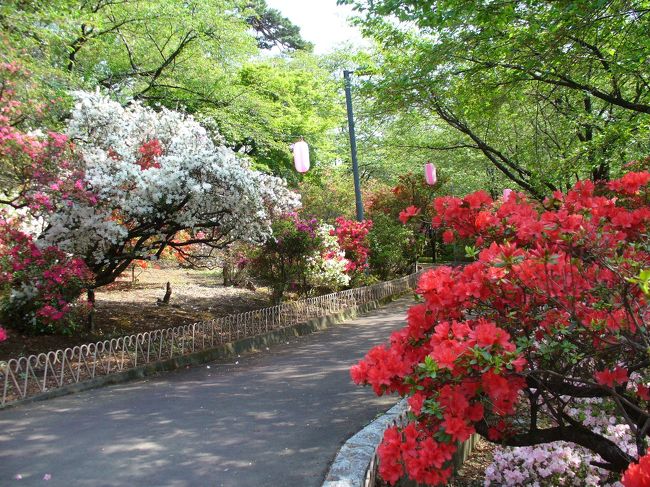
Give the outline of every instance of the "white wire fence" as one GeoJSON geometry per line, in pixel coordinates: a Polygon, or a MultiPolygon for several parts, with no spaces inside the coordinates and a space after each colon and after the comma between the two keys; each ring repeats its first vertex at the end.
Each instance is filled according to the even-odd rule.
{"type": "Polygon", "coordinates": [[[401,278],[364,287],[347,290],[238,314],[234,314],[208,321],[151,331],[34,355],[12,359],[0,365],[0,381],[3,385],[0,407],[55,389],[100,377],[123,372],[144,365],[191,354],[243,339],[253,337],[301,323],[310,319],[330,315],[365,304],[403,293],[415,287],[422,271],[401,278]]]}

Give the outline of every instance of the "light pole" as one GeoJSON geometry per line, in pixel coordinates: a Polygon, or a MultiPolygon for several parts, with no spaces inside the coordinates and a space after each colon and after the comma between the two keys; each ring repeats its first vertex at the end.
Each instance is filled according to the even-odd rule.
{"type": "Polygon", "coordinates": [[[354,71],[344,70],[345,89],[348,123],[351,152],[353,174],[354,178],[356,213],[357,220],[360,222],[364,220],[364,214],[361,196],[359,172],[358,167],[356,142],[352,103],[351,92],[351,81],[350,76],[354,71]]]}

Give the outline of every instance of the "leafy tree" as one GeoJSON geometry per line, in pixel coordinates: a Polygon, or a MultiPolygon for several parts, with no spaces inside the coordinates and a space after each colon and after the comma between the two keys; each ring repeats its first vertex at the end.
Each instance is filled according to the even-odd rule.
{"type": "Polygon", "coordinates": [[[255,30],[259,49],[271,49],[274,47],[282,47],[288,49],[312,51],[313,45],[302,38],[300,34],[300,28],[294,24],[279,11],[268,6],[265,0],[252,0],[245,6],[252,11],[246,18],[246,22],[255,30]]]}
{"type": "Polygon", "coordinates": [[[172,108],[178,103],[193,105],[190,101],[227,105],[224,88],[237,68],[232,64],[254,53],[254,41],[246,31],[248,26],[233,10],[235,3],[227,0],[178,2],[163,0],[145,2],[56,0],[50,3],[9,1],[3,5],[0,20],[13,45],[29,52],[28,66],[46,64],[59,71],[58,79],[72,87],[93,88],[98,85],[123,97],[162,103],[172,108]]]}
{"type": "Polygon", "coordinates": [[[624,162],[647,152],[649,92],[643,61],[650,49],[645,33],[648,29],[648,9],[643,1],[585,2],[566,3],[535,0],[520,2],[462,2],[447,0],[434,3],[415,0],[405,2],[346,0],[361,12],[360,22],[368,34],[376,38],[383,46],[376,60],[377,75],[371,85],[376,97],[376,108],[388,117],[407,109],[429,119],[434,126],[441,122],[449,128],[448,136],[440,137],[433,130],[429,149],[443,153],[469,150],[481,154],[507,178],[538,197],[557,189],[567,189],[578,178],[606,179],[619,173],[624,162]]]}
{"type": "MultiPolygon", "coordinates": [[[[341,123],[343,105],[338,103],[335,86],[328,72],[320,66],[320,60],[305,50],[300,49],[281,57],[262,57],[247,19],[257,15],[252,7],[263,9],[262,18],[272,11],[261,2],[243,2],[231,0],[177,2],[168,0],[137,2],[106,0],[81,1],[56,0],[50,3],[9,1],[0,5],[0,22],[7,37],[5,44],[13,49],[12,59],[20,58],[37,79],[41,90],[49,97],[63,95],[74,89],[93,91],[98,87],[124,104],[134,98],[154,108],[182,109],[195,115],[204,126],[226,136],[225,145],[251,156],[259,167],[287,176],[296,177],[290,169],[290,144],[302,135],[310,142],[315,163],[329,159],[333,149],[331,131],[341,123]]],[[[275,38],[287,40],[290,33],[274,32],[275,38]]]]}
{"type": "Polygon", "coordinates": [[[293,168],[291,149],[291,144],[303,136],[310,144],[310,156],[315,169],[321,163],[328,163],[336,157],[336,148],[333,143],[332,132],[343,118],[344,104],[340,103],[336,95],[337,86],[328,72],[320,66],[320,61],[308,53],[298,52],[289,57],[273,58],[263,62],[247,63],[239,71],[237,85],[241,91],[237,104],[226,110],[205,107],[203,115],[213,118],[218,128],[235,151],[247,154],[255,160],[257,167],[282,175],[297,182],[299,177],[293,168]]]}

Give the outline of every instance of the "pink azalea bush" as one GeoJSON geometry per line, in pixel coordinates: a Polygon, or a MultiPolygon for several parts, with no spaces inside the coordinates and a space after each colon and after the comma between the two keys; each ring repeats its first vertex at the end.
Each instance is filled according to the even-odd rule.
{"type": "MultiPolygon", "coordinates": [[[[486,468],[484,487],[511,486],[533,486],[542,487],[596,485],[620,487],[621,483],[611,478],[611,473],[595,465],[603,463],[603,459],[597,454],[585,448],[563,441],[524,447],[496,447],[492,463],[486,468]]],[[[590,399],[568,409],[568,414],[577,419],[597,433],[612,441],[628,455],[633,456],[636,452],[636,446],[629,427],[622,418],[602,408],[598,401],[590,399]]]]}
{"type": "MultiPolygon", "coordinates": [[[[6,323],[17,329],[32,333],[72,332],[77,326],[79,313],[84,311],[83,305],[76,300],[78,296],[91,280],[91,274],[82,259],[73,258],[54,246],[38,246],[29,235],[19,230],[9,221],[0,219],[0,311],[6,323]]],[[[6,333],[0,333],[0,340],[6,337],[6,333]]]]}
{"type": "MultiPolygon", "coordinates": [[[[74,314],[80,309],[76,301],[82,289],[89,284],[91,276],[84,262],[64,252],[59,248],[34,239],[33,234],[44,225],[44,219],[59,205],[70,205],[74,199],[96,201],[96,196],[82,185],[83,173],[74,165],[66,135],[54,132],[42,133],[23,129],[20,121],[36,119],[44,107],[32,100],[23,101],[18,95],[19,89],[28,83],[29,73],[15,63],[0,63],[0,79],[4,88],[0,94],[0,166],[4,169],[0,182],[0,314],[3,324],[28,332],[42,333],[55,331],[70,332],[75,328],[74,314]]],[[[0,329],[0,341],[7,339],[6,330],[0,329]]]]}

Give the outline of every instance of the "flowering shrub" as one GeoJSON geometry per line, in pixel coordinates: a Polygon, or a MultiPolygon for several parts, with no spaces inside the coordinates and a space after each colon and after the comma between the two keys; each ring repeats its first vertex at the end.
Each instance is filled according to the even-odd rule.
{"type": "MultiPolygon", "coordinates": [[[[618,481],[608,481],[612,474],[594,465],[603,461],[601,457],[585,448],[562,441],[525,447],[496,447],[492,463],[486,468],[484,486],[525,486],[532,485],[553,487],[557,486],[584,485],[621,486],[618,481]]],[[[620,448],[630,455],[634,455],[636,448],[631,434],[629,425],[625,424],[623,418],[615,416],[600,407],[600,401],[599,400],[578,401],[576,405],[568,411],[571,416],[581,418],[583,424],[612,441],[620,448]]]]}
{"type": "Polygon", "coordinates": [[[442,177],[434,187],[427,184],[422,174],[407,173],[400,176],[397,185],[390,190],[378,191],[368,197],[368,215],[374,222],[379,214],[391,216],[394,220],[398,220],[404,225],[410,223],[408,227],[412,233],[412,242],[409,248],[410,252],[409,261],[413,262],[426,253],[435,260],[439,258],[439,250],[437,243],[439,235],[431,229],[432,208],[431,202],[435,194],[445,190],[446,180],[442,177]]]}
{"type": "Polygon", "coordinates": [[[270,284],[273,291],[273,302],[279,302],[288,288],[306,295],[316,288],[335,289],[348,285],[350,278],[345,272],[348,265],[331,225],[323,224],[314,218],[304,220],[294,214],[274,222],[273,227],[274,237],[270,239],[260,248],[251,265],[250,272],[270,284]]]}
{"type": "Polygon", "coordinates": [[[353,381],[371,385],[378,394],[394,392],[410,396],[410,424],[389,429],[380,448],[380,473],[390,483],[407,473],[413,480],[434,485],[446,483],[452,470],[449,463],[458,443],[474,433],[507,446],[531,446],[557,441],[572,442],[600,456],[603,470],[620,473],[645,452],[650,416],[646,354],[648,303],[642,288],[643,270],[650,267],[647,236],[650,217],[648,185],[650,173],[631,173],[599,189],[590,181],[579,182],[565,195],[557,191],[541,205],[517,193],[497,202],[481,191],[463,198],[445,197],[435,199],[433,225],[445,230],[446,241],[465,240],[468,253],[477,260],[461,268],[439,267],[421,276],[417,291],[425,301],[409,309],[407,327],[393,334],[389,344],[373,348],[351,371],[353,381]],[[585,399],[594,399],[603,408],[610,403],[628,426],[635,452],[630,452],[593,427],[576,407],[585,399]]]}
{"type": "Polygon", "coordinates": [[[350,281],[350,276],[346,273],[350,268],[350,263],[345,257],[345,253],[339,245],[337,236],[335,234],[335,228],[330,225],[321,223],[315,230],[317,245],[306,258],[306,282],[310,288],[324,288],[330,290],[337,289],[348,285],[350,281]]]}
{"type": "Polygon", "coordinates": [[[80,188],[92,192],[97,198],[79,198],[68,195],[67,201],[59,201],[47,219],[47,227],[39,238],[83,259],[95,275],[96,286],[113,281],[134,259],[158,258],[168,246],[177,250],[203,246],[222,247],[235,240],[262,242],[271,235],[271,218],[299,207],[299,197],[287,189],[284,181],[252,170],[230,150],[214,142],[204,128],[190,116],[164,109],[156,112],[137,103],[124,107],[100,94],[76,93],[77,101],[68,124],[67,134],[73,142],[84,178],[77,181],[80,188]],[[183,231],[188,231],[188,237],[180,240],[176,237],[183,231]]]}
{"type": "MultiPolygon", "coordinates": [[[[66,333],[73,331],[75,327],[74,312],[80,308],[75,302],[82,289],[89,285],[90,273],[82,260],[71,258],[56,247],[38,247],[30,236],[22,232],[5,220],[0,220],[0,309],[2,318],[14,328],[33,333],[50,333],[56,331],[66,333]]],[[[6,334],[2,332],[1,337],[6,338],[6,334]]]]}
{"type": "Polygon", "coordinates": [[[360,222],[353,220],[349,220],[343,217],[338,217],[333,232],[337,238],[339,247],[344,251],[347,261],[346,272],[350,273],[364,270],[368,268],[369,247],[368,238],[368,234],[373,224],[371,220],[367,220],[360,222]]]}

